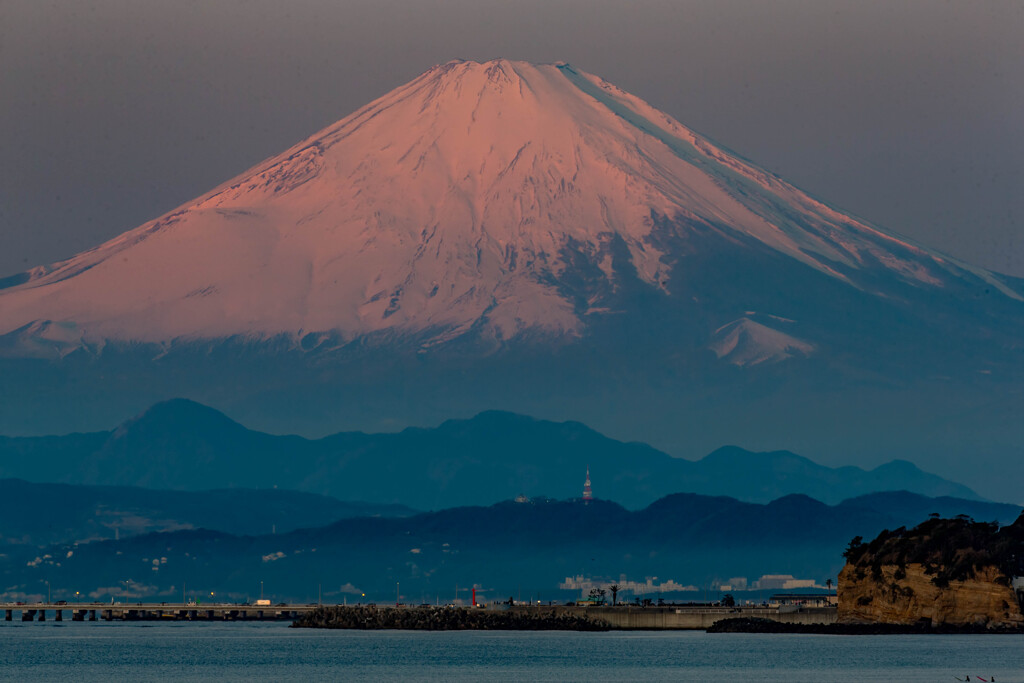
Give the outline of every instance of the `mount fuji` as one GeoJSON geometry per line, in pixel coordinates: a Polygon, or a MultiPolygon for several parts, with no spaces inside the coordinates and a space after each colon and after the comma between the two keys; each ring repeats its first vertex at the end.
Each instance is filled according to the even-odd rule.
{"type": "Polygon", "coordinates": [[[158,399],[187,395],[264,428],[322,434],[344,428],[395,428],[499,408],[555,419],[577,419],[620,437],[643,439],[681,455],[701,453],[728,441],[758,448],[784,447],[844,458],[858,456],[935,458],[954,469],[968,451],[1001,460],[1020,453],[1024,348],[1024,281],[976,268],[826,205],[603,80],[567,65],[497,61],[444,63],[192,202],[69,260],[0,279],[0,430],[20,433],[106,426],[158,399]]]}

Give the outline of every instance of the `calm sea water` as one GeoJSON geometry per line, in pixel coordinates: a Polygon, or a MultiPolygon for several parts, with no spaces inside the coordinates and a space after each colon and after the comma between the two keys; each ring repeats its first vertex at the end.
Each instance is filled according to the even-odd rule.
{"type": "Polygon", "coordinates": [[[488,632],[330,631],[289,629],[282,623],[171,623],[161,624],[14,622],[0,624],[0,678],[7,680],[309,680],[395,680],[456,681],[482,680],[555,681],[571,680],[776,681],[952,681],[967,674],[1001,682],[1024,681],[1024,636],[859,636],[708,634],[701,632],[641,632],[581,633],[561,632],[488,632]]]}

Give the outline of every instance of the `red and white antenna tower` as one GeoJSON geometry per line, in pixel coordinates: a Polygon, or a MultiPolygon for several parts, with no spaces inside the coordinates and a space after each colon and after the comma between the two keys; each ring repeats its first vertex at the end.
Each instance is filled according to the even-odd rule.
{"type": "Polygon", "coordinates": [[[591,486],[591,482],[589,474],[589,465],[587,469],[582,498],[585,502],[588,501],[593,500],[593,495],[591,486]]]}

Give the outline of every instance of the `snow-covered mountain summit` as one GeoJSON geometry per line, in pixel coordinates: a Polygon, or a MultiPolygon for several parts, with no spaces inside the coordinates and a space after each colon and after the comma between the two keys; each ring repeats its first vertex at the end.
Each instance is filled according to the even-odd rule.
{"type": "Polygon", "coordinates": [[[565,64],[535,65],[501,60],[442,64],[299,144],[176,210],[72,259],[0,280],[0,434],[104,429],[158,400],[179,396],[213,405],[263,430],[323,434],[347,430],[389,431],[494,409],[594,425],[619,439],[648,441],[675,454],[697,456],[730,442],[759,450],[786,448],[832,456],[832,464],[907,459],[976,484],[985,496],[1015,499],[1024,464],[1024,281],[970,267],[831,208],[683,126],[630,94],[565,64]]]}
{"type": "MultiPolygon", "coordinates": [[[[29,271],[0,292],[0,336],[7,335],[7,348],[72,348],[112,341],[166,343],[233,337],[252,341],[280,337],[305,346],[338,346],[367,335],[408,336],[423,348],[471,333],[496,341],[536,335],[571,340],[583,335],[593,319],[618,312],[630,303],[621,296],[625,278],[637,279],[659,297],[692,303],[704,293],[683,290],[679,274],[713,236],[716,243],[777,256],[867,294],[893,298],[890,282],[917,289],[985,288],[1016,300],[1021,294],[999,276],[958,263],[830,208],[778,178],[730,154],[634,96],[567,64],[540,65],[497,60],[484,63],[455,61],[435,67],[342,120],[175,211],[67,261],[29,271]]],[[[781,343],[771,327],[742,325],[747,347],[761,339],[781,343]]],[[[710,335],[739,316],[711,314],[710,335]]],[[[765,360],[788,355],[748,348],[745,357],[765,360]]],[[[795,338],[782,346],[810,354],[814,345],[795,338]]]]}

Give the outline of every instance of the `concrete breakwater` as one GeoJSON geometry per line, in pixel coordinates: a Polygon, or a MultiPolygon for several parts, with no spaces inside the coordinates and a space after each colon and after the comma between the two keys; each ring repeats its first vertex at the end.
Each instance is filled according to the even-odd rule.
{"type": "Polygon", "coordinates": [[[300,618],[293,625],[297,627],[355,629],[470,630],[578,630],[582,631],[613,630],[703,630],[722,620],[739,617],[754,617],[784,624],[803,625],[817,625],[830,624],[836,622],[836,610],[832,608],[803,608],[784,611],[770,607],[718,608],[682,606],[644,607],[624,606],[602,607],[522,605],[512,607],[492,606],[488,608],[438,607],[379,608],[373,606],[325,607],[314,610],[300,618]]]}
{"type": "Polygon", "coordinates": [[[580,606],[514,606],[511,611],[531,611],[561,615],[584,615],[589,618],[608,622],[614,630],[704,630],[722,620],[740,617],[757,618],[785,624],[828,624],[836,622],[837,610],[833,607],[798,607],[746,606],[730,608],[701,605],[673,605],[644,607],[629,605],[584,607],[580,606]]]}
{"type": "Polygon", "coordinates": [[[6,621],[63,621],[66,615],[73,621],[202,621],[299,620],[299,626],[324,628],[454,630],[486,629],[525,630],[703,630],[722,620],[740,617],[765,619],[784,624],[830,624],[836,621],[836,608],[796,606],[747,606],[730,608],[701,605],[634,606],[518,605],[489,605],[485,608],[419,606],[398,608],[368,605],[349,606],[216,604],[172,603],[111,603],[55,603],[0,603],[6,621]]]}
{"type": "Polygon", "coordinates": [[[606,631],[612,628],[607,622],[584,615],[546,613],[455,607],[380,608],[369,606],[334,606],[319,608],[301,617],[291,625],[297,628],[361,629],[398,629],[439,631],[454,630],[549,630],[606,631]]]}
{"type": "Polygon", "coordinates": [[[23,622],[46,621],[48,617],[59,622],[64,621],[64,614],[70,615],[72,621],[189,621],[206,621],[293,620],[317,607],[312,605],[277,605],[219,604],[173,603],[130,603],[126,604],[76,603],[0,603],[5,622],[14,620],[16,613],[23,622]]]}

